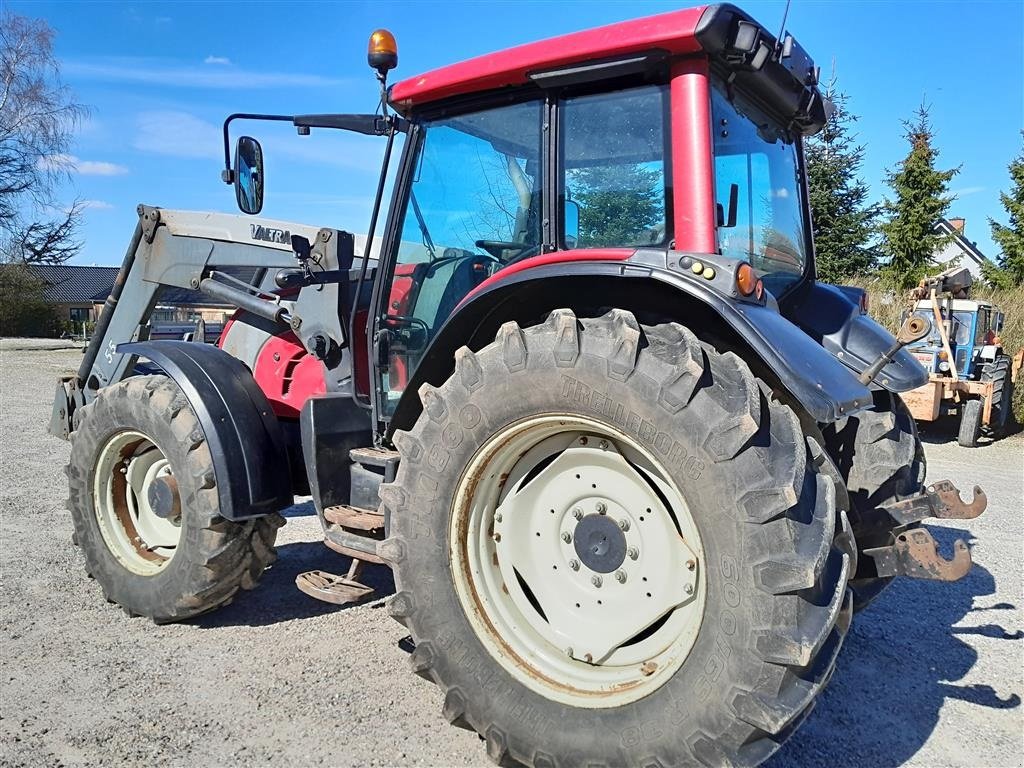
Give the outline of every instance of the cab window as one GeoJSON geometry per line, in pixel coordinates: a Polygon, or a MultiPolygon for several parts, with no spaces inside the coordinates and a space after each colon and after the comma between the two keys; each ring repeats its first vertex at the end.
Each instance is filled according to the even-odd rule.
{"type": "Polygon", "coordinates": [[[721,255],[749,261],[770,291],[778,297],[801,278],[809,258],[802,188],[800,181],[799,146],[784,131],[768,122],[757,123],[745,114],[741,105],[729,99],[717,82],[712,92],[718,244],[721,255]]]}
{"type": "Polygon", "coordinates": [[[560,102],[560,130],[562,157],[563,248],[652,246],[665,244],[670,234],[666,217],[668,190],[665,156],[665,129],[667,96],[665,86],[650,85],[613,92],[566,98],[560,102]]]}

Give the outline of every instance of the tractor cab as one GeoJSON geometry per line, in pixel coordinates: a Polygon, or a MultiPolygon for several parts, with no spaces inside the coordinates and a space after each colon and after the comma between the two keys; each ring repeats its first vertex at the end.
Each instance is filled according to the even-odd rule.
{"type": "Polygon", "coordinates": [[[949,376],[954,365],[961,378],[978,379],[983,365],[993,361],[1001,349],[999,335],[1003,327],[1004,313],[989,302],[966,299],[953,299],[948,302],[942,302],[939,307],[941,326],[945,327],[950,349],[949,354],[944,348],[940,329],[930,300],[920,300],[911,313],[932,323],[931,332],[923,339],[906,347],[930,374],[949,376]]]}

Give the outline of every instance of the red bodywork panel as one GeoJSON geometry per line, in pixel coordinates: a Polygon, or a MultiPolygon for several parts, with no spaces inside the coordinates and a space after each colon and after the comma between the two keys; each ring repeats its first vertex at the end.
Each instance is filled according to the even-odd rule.
{"type": "MultiPolygon", "coordinates": [[[[389,297],[388,314],[399,316],[407,316],[410,312],[410,308],[413,301],[418,284],[416,280],[416,270],[420,265],[415,263],[397,264],[389,297]]],[[[391,361],[389,374],[394,380],[395,388],[404,388],[409,378],[407,359],[402,355],[395,355],[391,361]]]]}
{"type": "Polygon", "coordinates": [[[675,250],[694,253],[717,253],[714,175],[709,83],[709,63],[704,57],[681,59],[672,65],[670,90],[671,98],[670,112],[672,141],[673,219],[675,250]]]}
{"type": "Polygon", "coordinates": [[[693,54],[702,50],[694,32],[707,6],[702,6],[618,23],[527,44],[444,67],[395,83],[390,92],[390,101],[401,110],[446,98],[526,83],[529,73],[573,64],[585,61],[661,49],[673,55],[693,54]]]}
{"type": "Polygon", "coordinates": [[[322,364],[317,358],[307,352],[293,333],[289,331],[283,334],[271,337],[262,347],[256,360],[253,375],[257,384],[267,397],[275,414],[279,417],[298,418],[303,404],[312,396],[325,393],[326,389],[322,364]]]}
{"type": "Polygon", "coordinates": [[[512,275],[533,268],[552,264],[582,261],[626,261],[634,252],[633,248],[594,248],[551,252],[518,261],[500,270],[484,281],[464,297],[457,307],[455,312],[464,305],[474,296],[493,284],[499,282],[512,275]]]}

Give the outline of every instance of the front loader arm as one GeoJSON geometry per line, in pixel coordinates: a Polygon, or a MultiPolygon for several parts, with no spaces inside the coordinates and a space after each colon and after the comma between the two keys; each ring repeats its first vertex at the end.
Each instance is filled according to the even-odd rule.
{"type": "Polygon", "coordinates": [[[233,295],[235,305],[292,326],[307,347],[345,344],[338,311],[339,275],[352,266],[353,237],[346,233],[280,222],[247,219],[232,215],[176,211],[139,205],[139,221],[76,376],[68,377],[58,384],[49,431],[65,440],[74,426],[74,411],[91,401],[99,390],[124,379],[133,372],[137,355],[118,351],[118,345],[149,339],[151,317],[164,287],[202,290],[219,299],[233,295]],[[291,244],[292,233],[315,241],[314,256],[320,248],[322,266],[336,278],[320,287],[336,300],[324,301],[323,292],[309,291],[309,299],[286,302],[257,289],[269,270],[298,270],[291,244]],[[249,267],[256,271],[252,287],[216,280],[218,268],[249,267]]]}

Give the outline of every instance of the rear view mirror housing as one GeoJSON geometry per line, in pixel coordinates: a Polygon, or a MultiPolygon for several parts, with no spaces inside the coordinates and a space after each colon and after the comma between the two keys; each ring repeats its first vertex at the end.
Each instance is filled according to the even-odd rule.
{"type": "Polygon", "coordinates": [[[265,175],[262,147],[256,139],[248,136],[240,136],[236,144],[232,175],[238,208],[246,214],[258,214],[262,210],[264,193],[265,175]]]}

